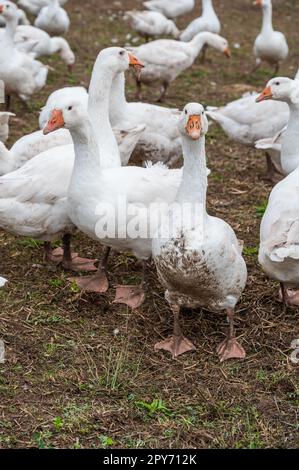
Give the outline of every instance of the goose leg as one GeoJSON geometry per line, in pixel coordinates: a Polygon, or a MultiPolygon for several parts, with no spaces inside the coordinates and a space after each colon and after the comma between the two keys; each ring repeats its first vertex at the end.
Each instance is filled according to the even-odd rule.
{"type": "Polygon", "coordinates": [[[287,289],[283,283],[280,283],[281,287],[280,296],[280,298],[284,304],[285,307],[290,306],[299,306],[299,290],[296,291],[287,289]]]}
{"type": "Polygon", "coordinates": [[[167,82],[163,82],[162,86],[162,90],[160,95],[157,101],[161,103],[165,101],[166,94],[168,89],[169,85],[167,82]]]}
{"type": "Polygon", "coordinates": [[[144,287],[146,283],[146,277],[147,263],[145,260],[143,263],[143,271],[141,284],[136,286],[134,285],[122,285],[116,287],[116,294],[115,298],[114,303],[124,304],[128,306],[133,310],[140,307],[144,303],[145,297],[144,287]]]}
{"type": "Polygon", "coordinates": [[[280,65],[278,61],[275,65],[273,73],[275,77],[276,75],[277,77],[278,70],[279,72],[280,65]]]}
{"type": "Polygon", "coordinates": [[[91,276],[87,276],[75,278],[71,278],[70,280],[76,283],[78,287],[82,290],[87,292],[104,293],[109,289],[109,283],[107,275],[107,268],[108,260],[111,249],[110,247],[105,247],[104,251],[97,270],[96,274],[91,276]]]}
{"type": "Polygon", "coordinates": [[[94,259],[80,258],[77,253],[72,253],[70,244],[71,240],[71,234],[67,234],[63,236],[63,248],[57,248],[51,251],[51,243],[47,242],[44,243],[45,260],[52,262],[56,264],[61,264],[66,270],[81,271],[96,271],[97,269],[93,264],[97,261],[94,259]]]}
{"type": "Polygon", "coordinates": [[[180,311],[180,307],[176,305],[171,306],[174,317],[173,335],[166,339],[160,342],[156,343],[154,350],[162,350],[169,351],[172,355],[173,358],[175,358],[182,354],[186,352],[192,351],[196,349],[192,342],[187,339],[183,335],[180,325],[179,319],[180,311]]]}
{"type": "Polygon", "coordinates": [[[6,111],[9,111],[11,106],[11,95],[7,94],[9,95],[6,95],[5,100],[5,105],[6,111]]]}
{"type": "Polygon", "coordinates": [[[250,73],[251,74],[253,74],[257,69],[258,71],[258,69],[261,65],[261,61],[262,60],[258,59],[257,58],[255,66],[253,67],[250,73]]]}
{"type": "Polygon", "coordinates": [[[135,99],[139,101],[143,100],[142,99],[142,85],[141,81],[137,78],[136,79],[136,90],[135,99]]]}
{"type": "Polygon", "coordinates": [[[218,346],[217,351],[221,362],[231,358],[245,358],[246,354],[244,349],[238,342],[235,337],[234,318],[234,309],[228,307],[227,312],[229,324],[229,331],[226,339],[218,346]]]}
{"type": "Polygon", "coordinates": [[[267,151],[266,154],[267,172],[264,178],[266,180],[273,182],[275,182],[275,167],[272,161],[271,157],[267,151]]]}

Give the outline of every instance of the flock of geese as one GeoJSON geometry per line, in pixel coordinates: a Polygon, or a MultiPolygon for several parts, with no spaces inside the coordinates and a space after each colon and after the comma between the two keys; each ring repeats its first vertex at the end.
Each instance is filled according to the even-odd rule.
{"type": "MultiPolygon", "coordinates": [[[[117,253],[131,253],[144,263],[144,276],[139,286],[122,285],[117,288],[115,302],[126,304],[133,309],[138,308],[145,300],[146,262],[152,257],[156,266],[159,279],[165,290],[165,297],[174,315],[173,335],[154,347],[168,351],[175,357],[196,347],[182,333],[179,314],[182,308],[204,308],[211,312],[226,312],[229,323],[228,334],[217,350],[220,360],[245,357],[244,347],[237,341],[234,328],[234,310],[246,285],[247,269],[242,254],[242,246],[231,227],[224,221],[207,213],[206,204],[209,171],[206,165],[205,137],[209,128],[208,118],[217,122],[232,139],[247,145],[266,150],[270,179],[278,171],[284,178],[273,188],[261,225],[259,261],[267,275],[281,284],[280,296],[285,305],[299,305],[299,235],[299,80],[283,77],[271,79],[261,94],[253,93],[220,108],[210,107],[206,109],[199,103],[188,103],[182,111],[140,101],[142,83],[148,86],[161,85],[160,102],[164,98],[171,83],[210,47],[231,57],[227,40],[220,36],[221,25],[211,0],[202,0],[202,15],[191,22],[184,31],[179,31],[175,23],[177,17],[193,10],[195,0],[152,0],[144,2],[145,11],[130,11],[125,14],[132,28],[147,39],[144,44],[128,49],[112,47],[101,50],[95,62],[88,91],[82,87],[70,87],[57,90],[50,95],[41,112],[39,122],[40,130],[22,137],[9,149],[4,145],[8,135],[9,111],[0,115],[0,228],[16,235],[35,238],[44,242],[46,262],[61,263],[65,269],[76,271],[91,271],[90,275],[73,278],[83,291],[103,293],[109,289],[107,265],[111,249],[117,253]],[[83,258],[71,251],[71,235],[78,229],[103,247],[100,261],[83,258]],[[125,72],[131,67],[136,73],[137,101],[127,102],[125,92],[125,72]],[[142,158],[144,166],[128,166],[129,159],[135,155],[142,158]],[[137,221],[137,225],[149,229],[141,236],[133,236],[137,221]],[[62,248],[52,250],[50,243],[62,238],[62,248]],[[179,169],[170,168],[183,156],[183,167],[179,169]],[[105,213],[105,224],[100,223],[103,207],[110,208],[105,213]],[[154,39],[162,35],[172,35],[174,39],[154,39]],[[126,200],[126,205],[119,210],[119,199],[126,200]],[[107,232],[107,226],[118,230],[107,232]]],[[[28,101],[46,84],[49,69],[36,58],[57,52],[70,69],[75,63],[75,56],[66,40],[60,36],[67,32],[71,22],[61,0],[20,0],[17,5],[9,1],[0,1],[2,29],[0,33],[0,78],[5,84],[7,108],[12,95],[28,101]],[[35,16],[34,26],[29,25],[26,13],[18,7],[35,16]]],[[[288,47],[284,34],[273,30],[271,0],[256,0],[262,9],[262,29],[254,44],[255,70],[264,60],[277,70],[281,61],[287,59],[288,47]]],[[[6,279],[0,278],[0,286],[4,285],[6,279]]]]}

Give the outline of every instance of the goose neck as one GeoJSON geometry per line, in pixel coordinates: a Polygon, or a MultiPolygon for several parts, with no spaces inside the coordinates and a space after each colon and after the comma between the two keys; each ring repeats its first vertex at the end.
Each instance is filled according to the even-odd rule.
{"type": "Polygon", "coordinates": [[[91,122],[87,119],[83,120],[80,125],[72,128],[70,130],[74,146],[75,160],[71,182],[71,186],[76,187],[83,181],[89,181],[101,175],[101,161],[99,149],[94,133],[91,122]]]}
{"type": "Polygon", "coordinates": [[[195,59],[198,55],[199,55],[203,47],[209,40],[209,33],[207,32],[201,32],[203,33],[199,33],[188,43],[193,51],[195,59]]]}
{"type": "Polygon", "coordinates": [[[201,204],[205,213],[206,207],[207,177],[206,159],[205,152],[205,136],[201,137],[198,141],[194,141],[186,136],[182,136],[182,145],[184,158],[184,162],[182,180],[177,194],[176,201],[180,203],[201,204]]]}
{"type": "Polygon", "coordinates": [[[209,14],[209,13],[214,12],[213,3],[212,5],[212,0],[202,0],[202,16],[210,15],[209,14]]]}
{"type": "Polygon", "coordinates": [[[122,71],[122,73],[116,75],[116,76],[113,80],[111,89],[110,100],[110,107],[109,111],[110,121],[112,126],[116,126],[118,122],[122,121],[126,119],[127,103],[125,93],[125,75],[122,71]]]}
{"type": "Polygon", "coordinates": [[[263,14],[262,29],[262,33],[265,34],[266,34],[273,31],[272,18],[272,4],[270,3],[263,6],[263,14]]]}
{"type": "Polygon", "coordinates": [[[110,97],[112,84],[115,74],[109,69],[103,66],[98,58],[96,61],[93,71],[89,90],[88,113],[94,130],[95,136],[102,154],[101,164],[105,167],[117,167],[121,165],[120,155],[116,139],[112,130],[109,118],[110,97]]]}
{"type": "Polygon", "coordinates": [[[18,20],[16,15],[15,17],[7,19],[6,21],[6,25],[4,34],[5,36],[6,42],[12,45],[14,45],[14,38],[18,24],[18,20]]]}

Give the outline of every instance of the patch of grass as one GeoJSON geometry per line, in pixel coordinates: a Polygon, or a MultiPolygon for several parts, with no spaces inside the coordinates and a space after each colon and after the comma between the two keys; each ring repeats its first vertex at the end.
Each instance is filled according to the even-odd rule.
{"type": "Polygon", "coordinates": [[[263,217],[264,214],[266,210],[268,203],[268,201],[263,201],[261,204],[256,206],[255,209],[256,213],[258,216],[259,217],[263,217]]]}

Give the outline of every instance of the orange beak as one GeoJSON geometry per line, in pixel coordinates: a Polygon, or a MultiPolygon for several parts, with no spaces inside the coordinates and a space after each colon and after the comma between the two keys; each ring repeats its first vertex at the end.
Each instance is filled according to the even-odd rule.
{"type": "Polygon", "coordinates": [[[262,6],[262,0],[255,0],[253,3],[253,5],[258,6],[262,6]]]}
{"type": "Polygon", "coordinates": [[[129,62],[130,66],[132,66],[140,68],[144,68],[144,64],[140,61],[135,56],[130,53],[128,54],[129,56],[129,62]]]}
{"type": "Polygon", "coordinates": [[[144,69],[144,64],[140,61],[135,56],[130,53],[129,54],[129,65],[133,67],[136,73],[138,81],[139,79],[140,81],[141,71],[143,67],[144,69]]]}
{"type": "Polygon", "coordinates": [[[64,127],[65,124],[62,111],[54,109],[51,114],[50,118],[47,124],[43,130],[43,134],[46,135],[50,133],[63,127],[64,127]]]}
{"type": "Polygon", "coordinates": [[[229,47],[228,47],[223,51],[225,55],[227,58],[231,58],[231,49],[230,51],[229,47]]]}
{"type": "Polygon", "coordinates": [[[0,14],[2,14],[4,10],[4,6],[2,5],[0,5],[0,14]]]}
{"type": "Polygon", "coordinates": [[[270,99],[273,97],[272,89],[271,86],[267,86],[260,95],[256,98],[256,102],[259,102],[270,99]]]}
{"type": "Polygon", "coordinates": [[[198,115],[194,115],[190,116],[187,124],[186,127],[187,134],[194,140],[198,140],[200,138],[201,134],[201,127],[202,129],[201,121],[201,117],[198,115]]]}

